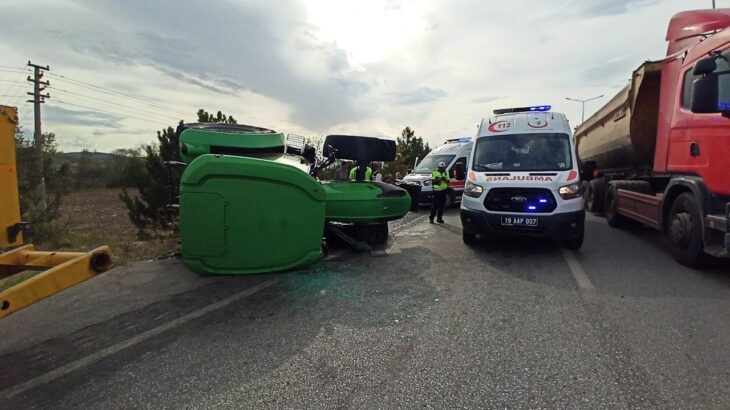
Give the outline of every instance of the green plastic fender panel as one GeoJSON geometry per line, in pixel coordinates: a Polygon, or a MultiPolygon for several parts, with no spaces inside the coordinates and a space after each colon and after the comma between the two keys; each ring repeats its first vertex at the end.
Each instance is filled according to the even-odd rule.
{"type": "Polygon", "coordinates": [[[399,219],[409,212],[411,201],[410,195],[404,190],[393,185],[374,182],[322,182],[326,195],[326,220],[335,222],[352,223],[373,223],[384,222],[399,219]]]}
{"type": "Polygon", "coordinates": [[[286,164],[253,158],[231,156],[203,155],[193,160],[182,175],[180,198],[180,235],[184,262],[191,270],[203,274],[251,274],[287,270],[305,266],[319,260],[325,221],[325,193],[322,185],[300,169],[286,164]]]}

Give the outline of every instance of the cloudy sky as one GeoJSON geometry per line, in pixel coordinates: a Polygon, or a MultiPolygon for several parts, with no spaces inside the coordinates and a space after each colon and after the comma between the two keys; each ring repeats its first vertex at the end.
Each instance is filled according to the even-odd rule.
{"type": "MultiPolygon", "coordinates": [[[[65,152],[88,148],[103,151],[153,142],[156,130],[183,120],[192,121],[198,108],[224,111],[245,123],[308,136],[347,133],[395,138],[406,125],[433,144],[451,137],[473,135],[480,118],[500,107],[546,104],[566,113],[574,126],[580,122],[581,106],[564,97],[584,99],[604,94],[605,98],[586,104],[587,117],[625,84],[632,70],[648,59],[664,57],[666,26],[674,12],[711,7],[711,0],[306,0],[220,0],[215,3],[189,0],[0,0],[3,10],[0,16],[0,103],[18,106],[22,124],[32,134],[32,106],[24,102],[24,93],[29,90],[22,67],[29,61],[50,66],[50,100],[43,107],[44,131],[54,131],[65,152]]],[[[717,7],[730,7],[730,0],[717,0],[717,7]]]]}

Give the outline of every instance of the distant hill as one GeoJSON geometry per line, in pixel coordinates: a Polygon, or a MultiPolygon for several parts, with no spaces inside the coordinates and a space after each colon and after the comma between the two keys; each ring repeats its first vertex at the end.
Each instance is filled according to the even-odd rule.
{"type": "MultiPolygon", "coordinates": [[[[89,152],[88,155],[90,155],[91,160],[101,162],[108,162],[119,155],[109,153],[95,152],[89,152]]],[[[71,152],[67,153],[63,153],[63,162],[75,163],[79,161],[84,153],[82,152],[71,152]]]]}

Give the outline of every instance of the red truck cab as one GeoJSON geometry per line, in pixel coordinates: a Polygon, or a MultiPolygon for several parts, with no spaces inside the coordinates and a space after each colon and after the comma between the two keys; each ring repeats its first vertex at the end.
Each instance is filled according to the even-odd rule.
{"type": "MultiPolygon", "coordinates": [[[[708,191],[716,194],[730,196],[730,174],[725,162],[730,160],[730,120],[724,118],[722,113],[696,113],[691,111],[691,100],[694,81],[699,77],[693,73],[696,63],[714,53],[729,59],[728,52],[730,45],[730,30],[724,28],[730,26],[730,10],[701,10],[680,13],[674,16],[669,26],[667,38],[669,42],[668,55],[664,62],[661,85],[658,128],[657,133],[657,147],[654,160],[654,171],[658,173],[668,172],[700,176],[708,191]],[[692,40],[696,43],[699,36],[717,30],[721,30],[705,40],[682,49],[677,49],[684,41],[692,40]]],[[[726,59],[717,58],[717,72],[730,70],[730,65],[726,59]]],[[[730,94],[730,78],[718,84],[724,87],[726,92],[730,94]]]]}

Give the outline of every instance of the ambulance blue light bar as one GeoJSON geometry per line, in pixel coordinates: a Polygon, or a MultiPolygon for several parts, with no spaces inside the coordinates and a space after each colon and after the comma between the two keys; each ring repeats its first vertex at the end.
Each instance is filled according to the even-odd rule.
{"type": "Polygon", "coordinates": [[[543,112],[551,110],[551,105],[542,105],[540,106],[519,107],[515,108],[496,109],[492,112],[495,114],[520,113],[518,112],[543,112]]]}
{"type": "Polygon", "coordinates": [[[453,142],[464,143],[471,142],[473,138],[469,137],[461,137],[459,138],[449,139],[445,141],[448,142],[453,142]]]}

